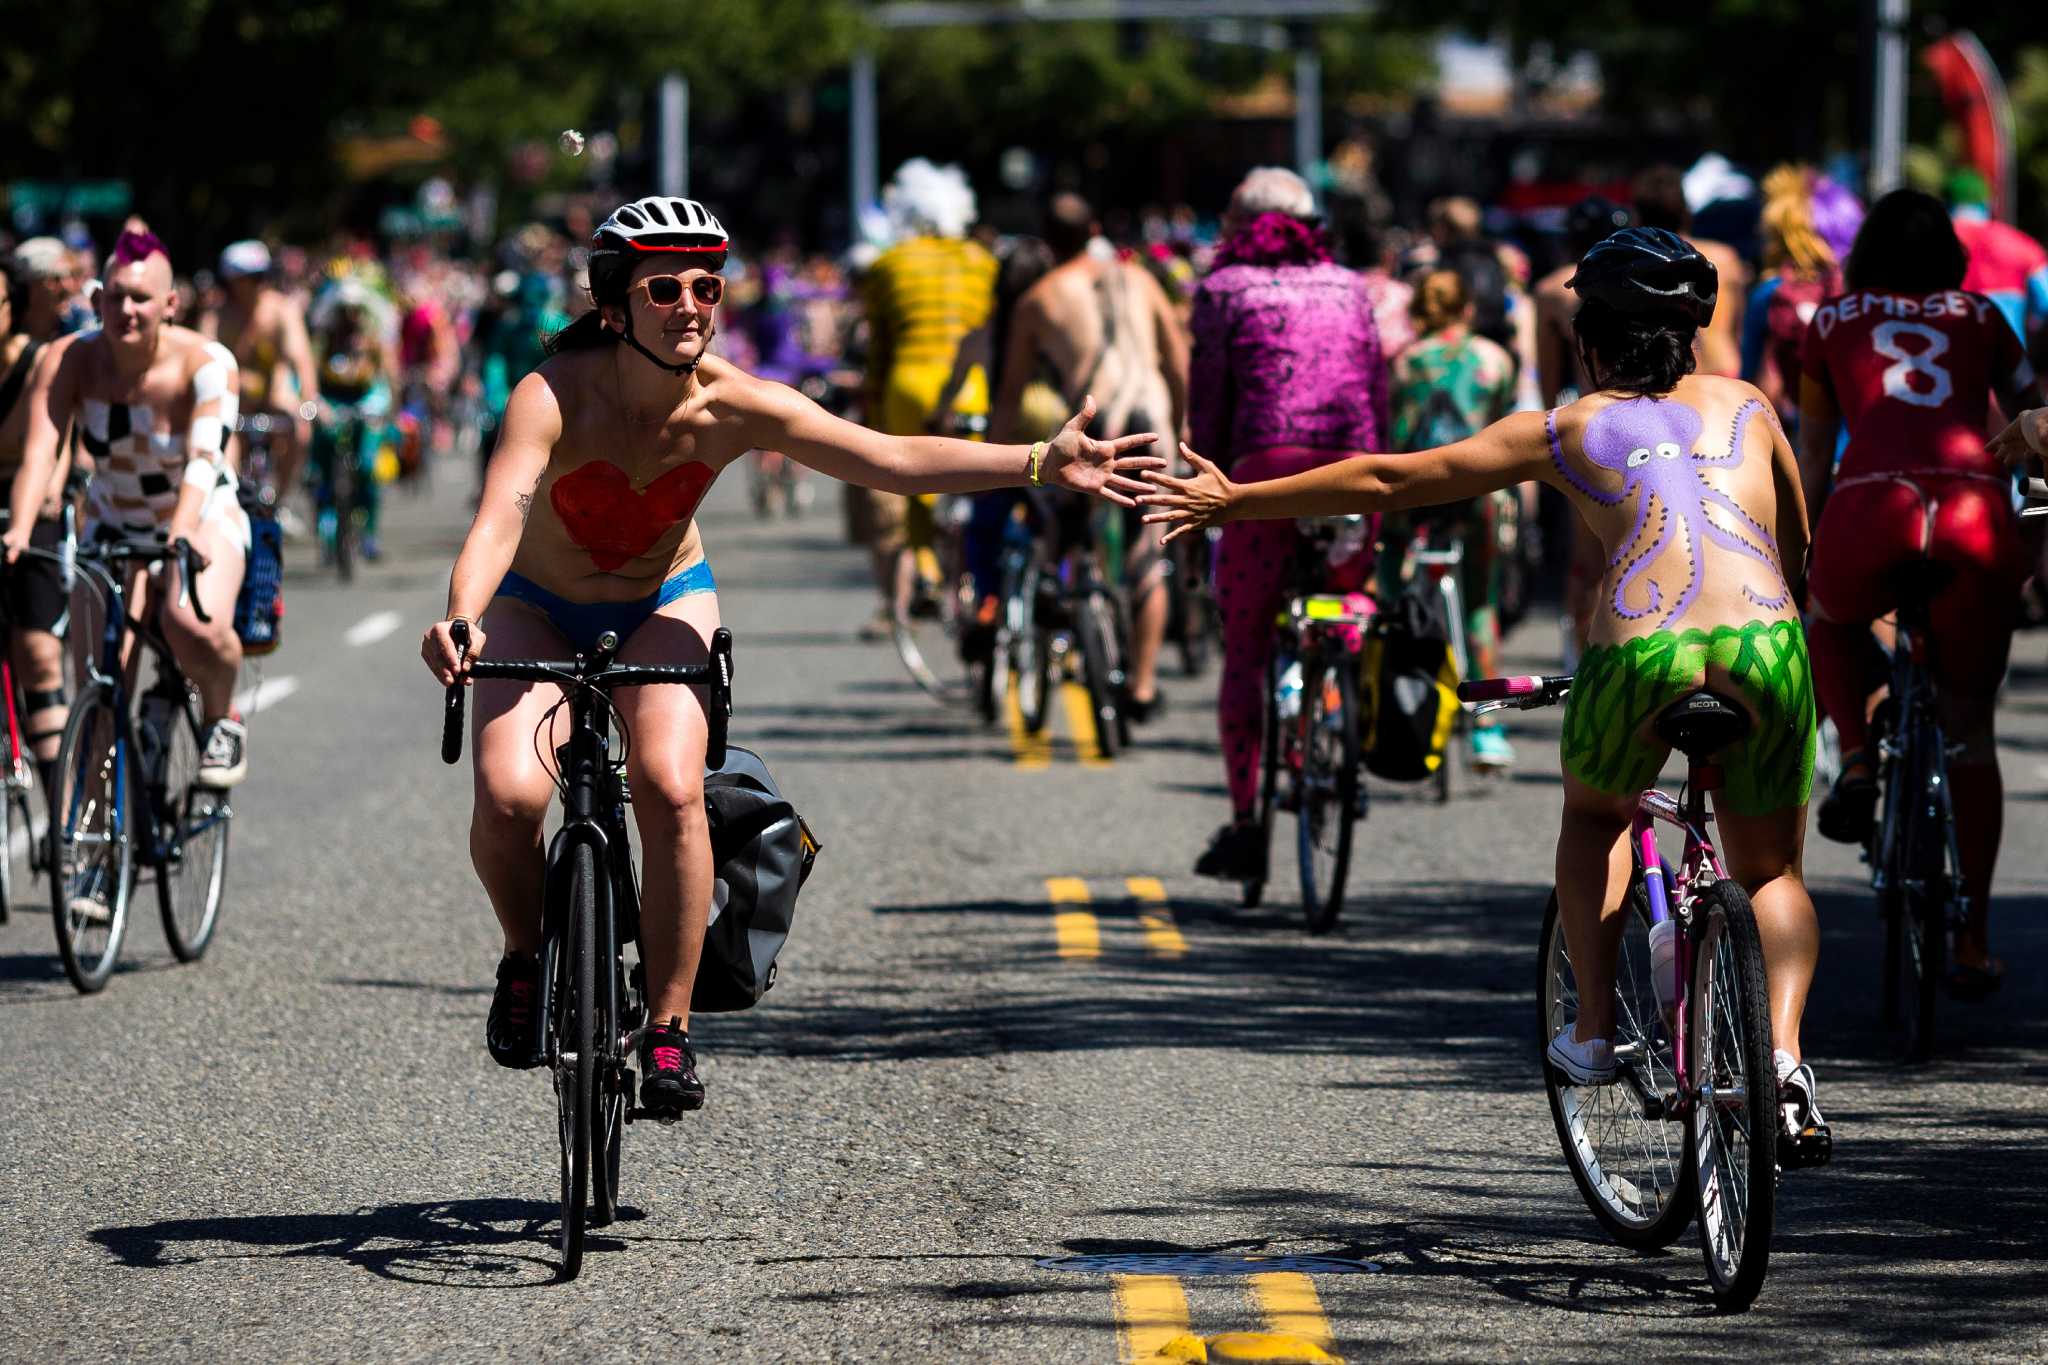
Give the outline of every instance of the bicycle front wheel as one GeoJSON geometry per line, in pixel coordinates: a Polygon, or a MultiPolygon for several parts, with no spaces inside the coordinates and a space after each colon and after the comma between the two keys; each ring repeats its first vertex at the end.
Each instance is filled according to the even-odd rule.
{"type": "Polygon", "coordinates": [[[553,1077],[558,1106],[561,1226],[558,1243],[563,1257],[560,1279],[572,1280],[581,1272],[588,1215],[595,1111],[596,1040],[595,1035],[595,974],[596,864],[589,845],[579,842],[570,846],[565,884],[569,895],[559,937],[551,946],[554,962],[552,1015],[556,1042],[553,1077]]]}
{"type": "Polygon", "coordinates": [[[201,728],[198,704],[188,691],[183,707],[171,713],[163,780],[149,784],[149,797],[155,802],[159,843],[155,865],[159,907],[167,940],[180,962],[194,962],[204,954],[216,929],[224,896],[231,814],[227,792],[197,785],[201,728]]]}
{"type": "Polygon", "coordinates": [[[1103,759],[1113,759],[1124,741],[1124,723],[1120,715],[1116,691],[1121,672],[1113,610],[1106,590],[1090,592],[1081,606],[1076,631],[1089,703],[1095,726],[1098,752],[1103,759]]]}
{"type": "Polygon", "coordinates": [[[101,990],[114,969],[126,928],[133,873],[130,797],[133,773],[124,769],[125,756],[114,694],[109,684],[88,687],[74,704],[62,738],[57,765],[58,789],[51,794],[52,911],[60,957],[67,975],[81,993],[101,990]]]}
{"type": "Polygon", "coordinates": [[[347,582],[353,579],[358,530],[357,525],[358,484],[357,450],[362,437],[361,431],[353,426],[337,438],[332,479],[335,521],[333,546],[337,571],[342,581],[347,582]]]}
{"type": "Polygon", "coordinates": [[[1763,954],[1753,911],[1739,885],[1725,879],[1711,886],[1695,905],[1693,965],[1688,1002],[1687,1047],[1693,1098],[1691,1138],[1700,1209],[1698,1223],[1701,1247],[1716,1304],[1725,1311],[1743,1311],[1754,1301],[1766,1273],[1774,1224],[1777,1171],[1777,1091],[1763,954]]]}
{"type": "MultiPolygon", "coordinates": [[[[1609,1086],[1579,1086],[1544,1062],[1542,1069],[1554,1124],[1572,1177],[1590,1211],[1613,1239],[1637,1251],[1667,1247],[1683,1233],[1698,1203],[1682,1125],[1664,1106],[1676,1094],[1671,1040],[1658,1006],[1650,972],[1648,910],[1640,879],[1632,886],[1615,967],[1615,1052],[1624,1074],[1609,1086]]],[[[1569,955],[1556,892],[1551,893],[1539,941],[1539,1059],[1552,1039],[1578,1017],[1582,1003],[1569,955]]]]}
{"type": "Polygon", "coordinates": [[[1296,788],[1297,844],[1304,919],[1311,933],[1324,933],[1334,926],[1341,913],[1358,812],[1359,753],[1358,716],[1352,671],[1311,661],[1304,669],[1300,725],[1302,765],[1296,788]]]}

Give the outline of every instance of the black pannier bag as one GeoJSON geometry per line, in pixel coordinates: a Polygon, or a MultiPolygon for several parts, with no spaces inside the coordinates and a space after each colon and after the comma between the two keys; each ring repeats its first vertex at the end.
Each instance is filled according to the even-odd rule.
{"type": "Polygon", "coordinates": [[[1371,620],[1361,659],[1362,742],[1367,770],[1382,779],[1401,782],[1420,781],[1435,774],[1444,759],[1459,707],[1456,697],[1458,674],[1443,601],[1437,593],[1402,592],[1371,620]]]}
{"type": "Polygon", "coordinates": [[[755,1005],[776,979],[776,959],[790,932],[799,892],[821,846],[780,791],[757,753],[729,744],[724,767],[706,774],[705,793],[715,868],[710,920],[692,996],[691,1010],[709,1013],[742,1010],[755,1005]]]}

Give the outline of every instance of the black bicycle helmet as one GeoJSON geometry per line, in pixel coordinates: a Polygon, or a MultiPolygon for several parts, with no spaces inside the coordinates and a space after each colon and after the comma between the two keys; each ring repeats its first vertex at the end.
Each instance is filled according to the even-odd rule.
{"type": "MultiPolygon", "coordinates": [[[[647,196],[620,206],[595,230],[588,268],[592,297],[598,304],[623,303],[626,283],[634,264],[644,254],[678,254],[677,269],[701,268],[716,273],[723,269],[729,248],[728,235],[719,220],[699,201],[671,196],[647,196]]],[[[622,338],[648,361],[673,374],[686,374],[697,368],[697,360],[672,365],[651,353],[633,334],[629,312],[622,338]]]]}
{"type": "Polygon", "coordinates": [[[1586,251],[1568,285],[1582,300],[1596,301],[1630,318],[1667,321],[1695,327],[1705,327],[1713,315],[1718,291],[1718,274],[1712,262],[1676,234],[1664,229],[1633,227],[1613,233],[1586,251]]]}

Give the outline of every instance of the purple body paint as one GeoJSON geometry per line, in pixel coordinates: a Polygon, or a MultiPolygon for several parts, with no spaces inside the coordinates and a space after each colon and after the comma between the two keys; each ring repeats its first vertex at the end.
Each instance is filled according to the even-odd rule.
{"type": "Polygon", "coordinates": [[[1684,403],[1640,397],[1616,403],[1595,415],[1586,427],[1582,447],[1589,462],[1622,475],[1624,484],[1618,496],[1596,490],[1565,462],[1553,413],[1545,418],[1553,460],[1572,487],[1602,506],[1612,506],[1639,494],[1633,527],[1607,565],[1611,574],[1628,559],[1616,583],[1609,605],[1623,619],[1636,620],[1659,611],[1669,599],[1656,579],[1645,581],[1644,604],[1636,609],[1628,603],[1631,588],[1682,532],[1687,562],[1686,585],[1657,624],[1666,628],[1684,616],[1702,591],[1704,550],[1709,545],[1748,558],[1767,568],[1784,592],[1768,598],[1745,585],[1743,592],[1749,601],[1768,609],[1782,608],[1790,599],[1772,534],[1728,495],[1704,481],[1702,467],[1736,467],[1744,460],[1742,445],[1749,423],[1764,407],[1754,399],[1744,403],[1733,417],[1727,454],[1709,455],[1695,448],[1704,424],[1698,412],[1684,403]],[[1657,527],[1650,544],[1629,558],[1629,551],[1643,539],[1653,499],[1658,503],[1657,527]],[[1712,519],[1709,508],[1729,513],[1741,526],[1734,530],[1712,519]]]}

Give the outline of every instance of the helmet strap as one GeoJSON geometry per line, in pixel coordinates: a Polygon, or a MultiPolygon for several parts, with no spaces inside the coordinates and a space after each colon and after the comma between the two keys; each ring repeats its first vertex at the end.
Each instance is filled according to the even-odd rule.
{"type": "MultiPolygon", "coordinates": [[[[663,361],[637,340],[633,332],[630,310],[624,312],[623,340],[649,362],[658,368],[677,376],[691,375],[698,367],[702,358],[702,351],[697,357],[678,364],[663,361]]],[[[715,331],[707,332],[705,343],[707,347],[715,331]]]]}

